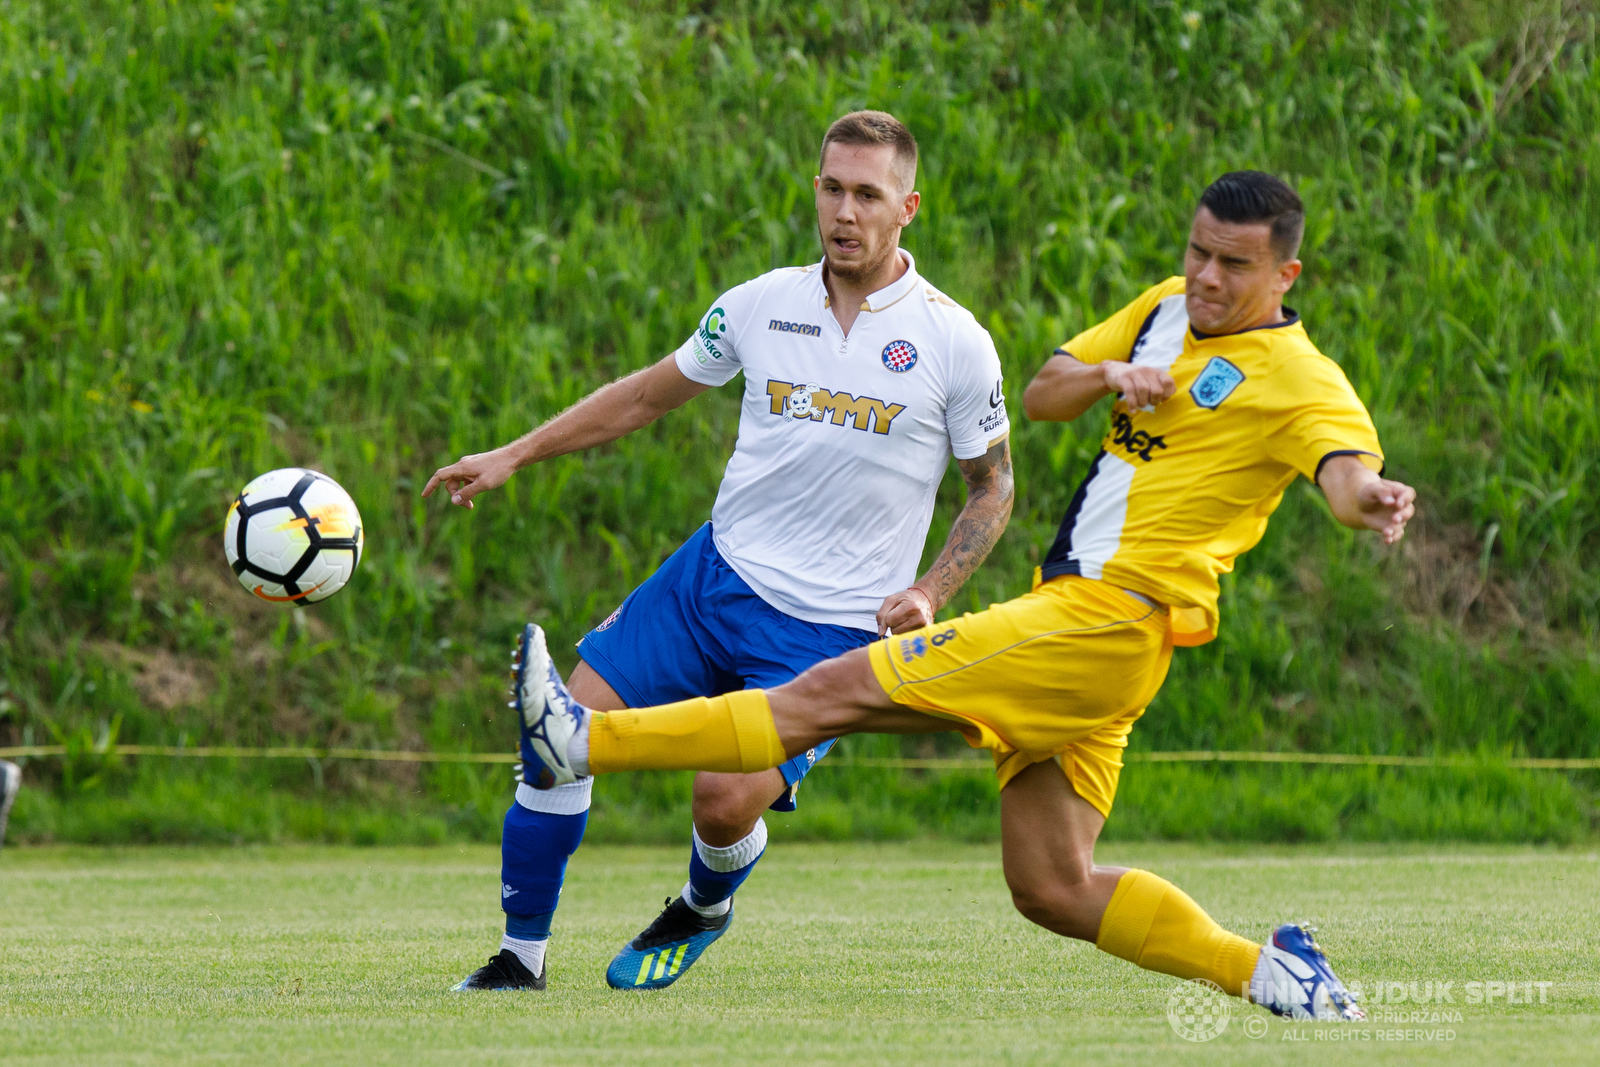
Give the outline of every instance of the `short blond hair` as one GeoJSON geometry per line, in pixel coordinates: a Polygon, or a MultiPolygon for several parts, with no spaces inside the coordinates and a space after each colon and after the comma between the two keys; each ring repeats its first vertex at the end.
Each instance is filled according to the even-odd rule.
{"type": "Polygon", "coordinates": [[[918,147],[915,139],[907,127],[892,115],[882,111],[864,110],[847,114],[832,122],[823,139],[819,163],[824,160],[828,146],[834,143],[857,146],[891,146],[894,151],[894,171],[901,184],[901,193],[910,193],[914,187],[918,160],[918,147]]]}

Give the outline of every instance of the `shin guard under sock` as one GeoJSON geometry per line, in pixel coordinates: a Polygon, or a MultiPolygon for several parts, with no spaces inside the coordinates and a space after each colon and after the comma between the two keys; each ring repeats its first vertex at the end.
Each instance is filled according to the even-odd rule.
{"type": "Polygon", "coordinates": [[[586,824],[592,779],[539,792],[523,784],[504,821],[502,846],[501,906],[506,915],[506,935],[501,946],[515,952],[535,975],[541,972],[544,950],[569,859],[581,841],[586,824]]]}
{"type": "Polygon", "coordinates": [[[713,915],[725,913],[725,904],[753,870],[756,863],[764,853],[767,841],[767,826],[759,818],[752,832],[731,846],[719,847],[706,845],[694,830],[689,871],[689,880],[684,893],[685,902],[702,914],[713,915]]]}
{"type": "Polygon", "coordinates": [[[697,698],[657,707],[591,713],[587,763],[594,774],[641,769],[689,769],[746,774],[778,766],[788,758],[778,734],[764,690],[749,689],[711,698],[697,698]]]}
{"type": "Polygon", "coordinates": [[[1147,871],[1129,870],[1121,877],[1103,917],[1096,944],[1102,950],[1144,968],[1186,979],[1204,978],[1215,983],[1229,994],[1248,997],[1248,987],[1261,947],[1222,928],[1181,889],[1147,871]]]}

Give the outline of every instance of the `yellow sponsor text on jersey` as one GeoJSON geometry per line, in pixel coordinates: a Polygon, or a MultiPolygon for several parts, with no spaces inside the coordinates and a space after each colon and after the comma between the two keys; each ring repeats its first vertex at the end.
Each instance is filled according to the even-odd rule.
{"type": "Polygon", "coordinates": [[[835,426],[844,426],[849,419],[854,429],[887,435],[894,420],[907,408],[903,405],[868,396],[855,396],[846,391],[836,392],[812,383],[799,384],[770,379],[767,385],[770,413],[775,416],[820,422],[826,421],[835,426]]]}

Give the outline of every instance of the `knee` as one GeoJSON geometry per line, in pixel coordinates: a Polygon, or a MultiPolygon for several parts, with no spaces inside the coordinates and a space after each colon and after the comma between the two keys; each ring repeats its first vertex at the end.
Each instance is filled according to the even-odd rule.
{"type": "Polygon", "coordinates": [[[1060,888],[1031,884],[1010,886],[1013,905],[1022,916],[1035,924],[1054,929],[1070,910],[1070,894],[1061,892],[1060,888]]]}
{"type": "Polygon", "coordinates": [[[695,777],[692,806],[694,823],[706,844],[725,846],[733,843],[747,834],[772,798],[753,787],[763,784],[752,780],[766,775],[734,775],[701,773],[695,777]]]}
{"type": "Polygon", "coordinates": [[[1056,932],[1076,931],[1088,900],[1089,883],[1087,878],[1075,879],[1070,875],[1054,877],[1042,877],[1036,874],[1020,875],[1008,874],[1007,881],[1014,906],[1023,917],[1036,924],[1056,932]]]}

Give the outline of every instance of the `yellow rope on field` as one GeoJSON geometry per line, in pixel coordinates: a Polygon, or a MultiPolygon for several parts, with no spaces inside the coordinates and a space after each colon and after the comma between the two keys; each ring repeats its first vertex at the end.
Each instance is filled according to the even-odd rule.
{"type": "MultiPolygon", "coordinates": [[[[96,754],[216,758],[288,758],[339,759],[416,763],[514,764],[521,758],[513,753],[479,753],[358,749],[346,748],[118,745],[90,750],[96,754]]],[[[1125,751],[1125,762],[1172,763],[1222,762],[1415,767],[1481,767],[1485,761],[1468,756],[1407,756],[1360,754],[1203,750],[1199,751],[1125,751]]],[[[817,764],[822,767],[864,767],[894,769],[989,771],[993,765],[983,758],[888,758],[847,756],[817,764]]],[[[1572,770],[1600,769],[1600,758],[1545,758],[1513,757],[1491,763],[1515,769],[1572,770]]],[[[62,756],[69,751],[64,745],[36,745],[0,748],[0,758],[62,756]]]]}
{"type": "MultiPolygon", "coordinates": [[[[90,751],[96,754],[185,757],[238,758],[291,758],[344,759],[424,763],[453,762],[460,763],[511,764],[519,761],[519,757],[511,753],[468,753],[331,748],[289,747],[258,748],[227,746],[163,746],[118,744],[108,749],[96,748],[90,751]]],[[[0,748],[0,758],[65,755],[68,747],[59,745],[0,748]]]]}

